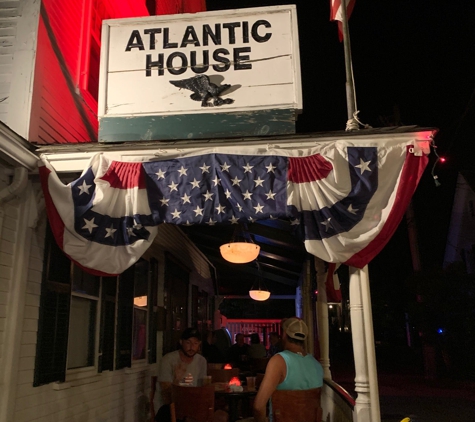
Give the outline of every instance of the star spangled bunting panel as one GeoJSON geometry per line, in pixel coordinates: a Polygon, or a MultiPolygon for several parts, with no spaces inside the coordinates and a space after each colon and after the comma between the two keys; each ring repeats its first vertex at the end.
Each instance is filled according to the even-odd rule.
{"type": "Polygon", "coordinates": [[[96,154],[78,179],[66,185],[61,182],[51,165],[43,158],[40,172],[50,223],[57,242],[69,257],[84,268],[98,274],[119,274],[136,262],[155,239],[158,224],[164,223],[181,225],[202,224],[210,225],[248,223],[271,218],[288,219],[300,233],[309,252],[328,262],[338,262],[362,268],[383,248],[397,227],[413,194],[427,162],[427,157],[409,153],[409,142],[370,142],[354,144],[340,141],[327,142],[306,150],[271,150],[263,152],[256,148],[247,148],[243,154],[230,153],[230,147],[185,155],[179,158],[138,162],[116,162],[105,154],[96,154]]]}

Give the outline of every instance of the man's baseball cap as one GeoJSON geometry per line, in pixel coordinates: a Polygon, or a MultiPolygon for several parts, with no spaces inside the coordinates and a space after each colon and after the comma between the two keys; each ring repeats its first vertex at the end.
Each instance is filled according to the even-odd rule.
{"type": "Polygon", "coordinates": [[[282,327],[285,333],[290,337],[297,340],[305,340],[308,334],[308,328],[304,321],[297,317],[290,317],[292,318],[285,319],[282,324],[282,327]]]}
{"type": "Polygon", "coordinates": [[[193,337],[198,338],[196,339],[201,340],[201,335],[199,331],[195,328],[186,328],[183,332],[181,336],[182,341],[183,340],[187,340],[193,337]]]}

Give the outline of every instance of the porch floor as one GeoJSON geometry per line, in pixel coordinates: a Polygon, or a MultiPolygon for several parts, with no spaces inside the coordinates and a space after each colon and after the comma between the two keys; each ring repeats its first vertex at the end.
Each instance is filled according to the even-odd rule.
{"type": "MultiPolygon", "coordinates": [[[[378,375],[382,422],[399,422],[406,417],[410,417],[413,422],[475,422],[475,382],[455,380],[447,378],[432,380],[425,379],[423,375],[408,373],[393,373],[386,371],[381,371],[378,375]]],[[[354,372],[347,370],[332,370],[333,379],[355,397],[354,386],[354,372]]]]}

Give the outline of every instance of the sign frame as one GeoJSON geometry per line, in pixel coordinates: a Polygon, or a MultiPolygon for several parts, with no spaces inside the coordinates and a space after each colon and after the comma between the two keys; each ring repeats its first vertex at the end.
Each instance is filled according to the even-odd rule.
{"type": "Polygon", "coordinates": [[[296,5],[287,5],[148,17],[105,20],[102,27],[102,39],[98,110],[99,128],[99,142],[113,142],[182,139],[196,139],[294,134],[296,117],[302,110],[302,95],[296,5]],[[198,82],[203,81],[211,87],[207,92],[212,92],[212,84],[220,89],[231,86],[216,96],[208,96],[206,103],[192,100],[198,82]],[[231,58],[228,69],[222,70],[226,64],[215,62],[214,58],[226,60],[228,52],[231,58]],[[160,84],[160,98],[155,98],[157,80],[160,84]],[[186,28],[183,37],[179,37],[180,28],[186,28]],[[208,70],[201,72],[194,71],[208,66],[208,70]],[[184,80],[191,81],[183,90],[184,80]],[[197,67],[197,56],[203,59],[197,67]],[[221,35],[216,44],[216,35],[221,35]],[[136,76],[141,78],[136,85],[136,76]]]}

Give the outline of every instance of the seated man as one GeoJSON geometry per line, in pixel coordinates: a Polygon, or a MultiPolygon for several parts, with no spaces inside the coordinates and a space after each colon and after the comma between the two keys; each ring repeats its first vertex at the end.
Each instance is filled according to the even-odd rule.
{"type": "MultiPolygon", "coordinates": [[[[193,386],[197,386],[201,385],[203,379],[207,374],[207,363],[205,358],[198,353],[201,343],[199,330],[192,328],[186,328],[181,336],[180,343],[180,349],[176,351],[168,353],[161,359],[160,368],[158,375],[158,380],[160,383],[163,405],[156,414],[155,419],[163,422],[170,420],[169,405],[171,402],[171,384],[188,384],[193,386]]],[[[151,405],[151,412],[154,413],[154,409],[153,402],[156,389],[157,376],[152,376],[150,399],[151,405]]]]}
{"type": "Polygon", "coordinates": [[[235,337],[236,343],[229,348],[227,356],[228,361],[234,366],[232,367],[237,367],[241,369],[246,369],[249,365],[249,345],[245,341],[244,335],[242,333],[238,333],[235,337]]]}
{"type": "Polygon", "coordinates": [[[269,335],[269,340],[270,344],[268,352],[268,357],[271,357],[278,353],[283,351],[283,349],[282,340],[277,332],[270,332],[269,335]]]}
{"type": "Polygon", "coordinates": [[[202,355],[206,359],[208,363],[225,363],[225,356],[221,351],[216,345],[216,336],[212,330],[208,330],[205,335],[203,339],[202,346],[202,355]]]}
{"type": "MultiPolygon", "coordinates": [[[[283,320],[282,326],[283,330],[282,340],[285,351],[278,353],[271,358],[267,366],[265,374],[254,402],[254,418],[255,422],[266,422],[266,405],[275,390],[305,390],[315,388],[322,387],[323,383],[323,369],[320,363],[312,356],[304,351],[304,341],[308,334],[308,328],[304,321],[296,317],[283,320]]],[[[288,406],[293,406],[290,402],[288,406]]]]}
{"type": "Polygon", "coordinates": [[[251,343],[248,349],[248,355],[250,359],[258,359],[265,358],[267,353],[265,346],[261,343],[260,338],[258,333],[252,333],[250,336],[250,343],[251,343]]]}

